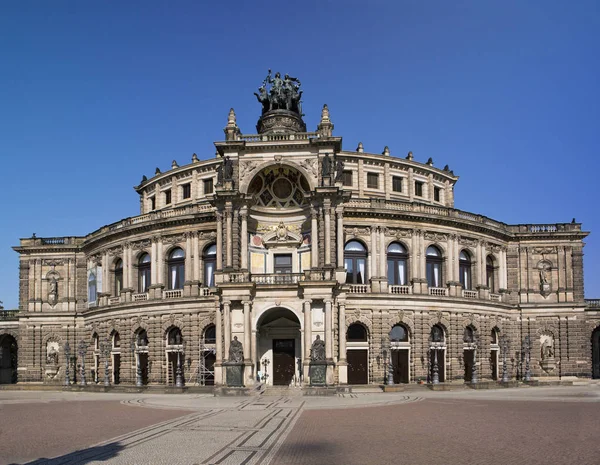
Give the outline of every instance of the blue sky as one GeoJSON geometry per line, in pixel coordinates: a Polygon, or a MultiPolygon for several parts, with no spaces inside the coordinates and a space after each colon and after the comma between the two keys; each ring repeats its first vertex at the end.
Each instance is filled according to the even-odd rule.
{"type": "Polygon", "coordinates": [[[138,214],[140,204],[132,187],[158,167],[166,171],[173,159],[188,164],[194,151],[202,158],[214,157],[213,141],[221,139],[229,108],[234,106],[242,132],[253,133],[261,109],[253,94],[269,68],[300,77],[304,91],[305,120],[310,131],[316,128],[323,103],[328,103],[336,134],[344,137],[344,148],[352,151],[361,140],[368,152],[380,153],[387,144],[394,156],[405,156],[410,149],[422,163],[432,156],[436,166],[448,164],[461,178],[456,187],[456,207],[509,223],[570,222],[574,216],[590,234],[584,250],[586,298],[600,297],[600,224],[598,187],[600,132],[600,4],[596,1],[472,1],[312,2],[120,2],[6,1],[0,7],[0,183],[5,196],[0,204],[0,298],[8,309],[18,306],[18,256],[11,248],[21,237],[83,235],[107,223],[138,214]]]}

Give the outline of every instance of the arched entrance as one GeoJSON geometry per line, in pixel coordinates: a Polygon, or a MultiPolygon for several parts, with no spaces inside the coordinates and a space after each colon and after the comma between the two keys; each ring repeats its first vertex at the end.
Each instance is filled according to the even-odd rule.
{"type": "Polygon", "coordinates": [[[15,339],[12,335],[7,334],[3,335],[0,335],[0,384],[13,384],[17,382],[18,345],[15,339]]]}
{"type": "Polygon", "coordinates": [[[410,377],[410,347],[409,332],[406,326],[401,324],[397,324],[390,330],[390,346],[392,362],[394,384],[409,383],[410,377]]]}
{"type": "Polygon", "coordinates": [[[595,380],[600,378],[600,327],[597,327],[592,334],[592,376],[595,380]]]}
{"type": "Polygon", "coordinates": [[[360,385],[361,384],[368,384],[368,335],[367,330],[361,323],[353,323],[348,328],[346,337],[347,341],[347,347],[346,356],[348,364],[348,384],[360,385]]]}
{"type": "Polygon", "coordinates": [[[301,343],[300,322],[296,315],[290,310],[283,308],[274,308],[264,313],[257,322],[257,334],[258,344],[257,357],[258,377],[268,385],[288,386],[300,382],[302,351],[301,343]]]}

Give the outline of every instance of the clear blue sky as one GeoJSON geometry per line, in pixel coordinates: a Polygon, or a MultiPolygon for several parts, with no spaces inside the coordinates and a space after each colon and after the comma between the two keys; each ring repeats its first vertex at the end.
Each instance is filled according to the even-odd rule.
{"type": "Polygon", "coordinates": [[[242,132],[253,133],[260,108],[253,95],[269,68],[300,77],[304,91],[304,109],[309,130],[315,130],[323,102],[329,105],[336,135],[344,136],[344,148],[351,150],[362,140],[367,151],[380,153],[386,144],[397,157],[412,151],[419,162],[432,157],[437,167],[447,164],[461,177],[456,187],[456,207],[509,223],[582,222],[585,230],[592,231],[585,248],[586,298],[600,297],[599,143],[600,139],[600,3],[596,1],[470,1],[250,2],[4,1],[0,7],[0,180],[3,196],[0,206],[0,298],[8,309],[18,306],[18,255],[10,248],[35,232],[40,236],[85,235],[101,226],[139,213],[139,201],[132,187],[157,167],[167,170],[172,160],[188,164],[194,151],[202,158],[214,157],[213,141],[222,140],[228,109],[234,106],[242,132]]]}

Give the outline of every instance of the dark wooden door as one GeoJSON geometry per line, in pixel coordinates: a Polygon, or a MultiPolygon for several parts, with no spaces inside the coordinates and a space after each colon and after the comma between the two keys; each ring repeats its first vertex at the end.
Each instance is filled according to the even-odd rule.
{"type": "Polygon", "coordinates": [[[490,354],[491,374],[493,380],[498,380],[498,355],[499,351],[497,350],[492,350],[490,354]]]}
{"type": "Polygon", "coordinates": [[[600,378],[600,329],[596,329],[592,334],[592,378],[596,379],[600,378]]]}
{"type": "Polygon", "coordinates": [[[392,353],[393,377],[394,384],[409,383],[409,350],[404,349],[402,350],[393,350],[392,353]]]}
{"type": "Polygon", "coordinates": [[[205,364],[204,369],[205,367],[204,385],[214,385],[214,367],[216,360],[215,354],[211,353],[205,356],[204,361],[205,364]]]}
{"type": "Polygon", "coordinates": [[[439,382],[445,382],[445,349],[430,349],[430,382],[434,381],[433,380],[433,371],[436,352],[437,352],[437,361],[439,382]]]}
{"type": "Polygon", "coordinates": [[[463,350],[464,370],[464,382],[471,382],[473,373],[474,355],[474,350],[463,350]]]}
{"type": "MultiPolygon", "coordinates": [[[[139,362],[141,370],[142,384],[147,385],[148,383],[148,353],[145,352],[141,353],[143,352],[139,353],[139,362]]],[[[136,375],[137,377],[137,372],[136,375]]]]}
{"type": "Polygon", "coordinates": [[[348,384],[368,384],[368,353],[367,349],[358,349],[356,350],[347,350],[348,376],[348,384]]]}
{"type": "Polygon", "coordinates": [[[293,380],[295,369],[295,343],[294,339],[273,339],[273,385],[289,385],[293,380]]]}
{"type": "Polygon", "coordinates": [[[120,384],[120,355],[119,353],[115,353],[114,355],[113,353],[113,376],[114,374],[113,380],[114,384],[120,384]]]}
{"type": "Polygon", "coordinates": [[[178,353],[176,352],[168,352],[168,365],[169,373],[168,384],[173,385],[175,385],[176,381],[177,362],[178,358],[178,353]]]}

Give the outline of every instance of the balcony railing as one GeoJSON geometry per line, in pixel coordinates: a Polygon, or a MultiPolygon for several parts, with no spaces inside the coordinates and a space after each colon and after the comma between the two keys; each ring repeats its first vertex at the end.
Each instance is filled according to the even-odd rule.
{"type": "Polygon", "coordinates": [[[429,290],[429,295],[436,296],[446,296],[448,295],[448,291],[447,288],[438,288],[430,287],[429,290]]]}
{"type": "Polygon", "coordinates": [[[251,274],[251,281],[257,284],[264,284],[269,285],[278,284],[282,285],[289,284],[296,284],[304,279],[304,274],[298,273],[277,273],[273,274],[251,274]]]}
{"type": "Polygon", "coordinates": [[[183,290],[181,289],[176,289],[174,290],[167,290],[163,291],[163,298],[166,299],[180,298],[183,294],[183,290]]]}
{"type": "Polygon", "coordinates": [[[474,299],[478,298],[478,293],[477,291],[467,290],[462,290],[462,296],[465,298],[474,299]]]}
{"type": "Polygon", "coordinates": [[[149,297],[148,294],[149,293],[138,293],[132,295],[132,300],[135,302],[143,301],[147,301],[149,297]]]}
{"type": "Polygon", "coordinates": [[[17,320],[18,318],[19,310],[0,310],[0,321],[4,321],[17,320]]]}
{"type": "Polygon", "coordinates": [[[399,294],[406,295],[411,294],[411,286],[403,285],[391,285],[388,287],[389,293],[394,294],[399,294]]]}
{"type": "Polygon", "coordinates": [[[352,293],[364,294],[370,292],[370,286],[366,284],[350,284],[349,287],[349,292],[352,293]]]}
{"type": "Polygon", "coordinates": [[[595,308],[600,309],[600,299],[585,299],[585,301],[587,305],[588,308],[595,308]]]}

